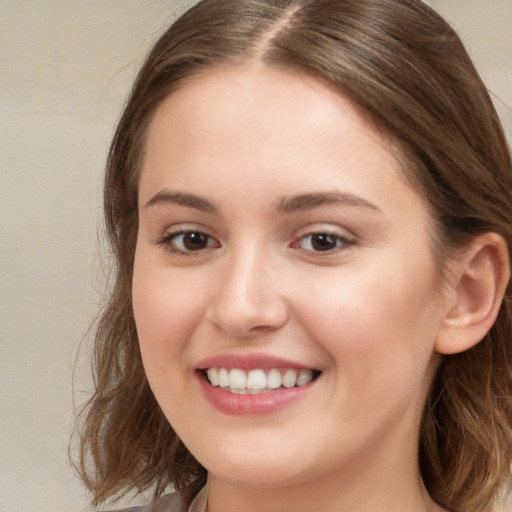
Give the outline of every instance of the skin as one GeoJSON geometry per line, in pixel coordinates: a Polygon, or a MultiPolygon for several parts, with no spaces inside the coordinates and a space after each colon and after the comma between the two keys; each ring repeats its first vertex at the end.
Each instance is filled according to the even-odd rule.
{"type": "Polygon", "coordinates": [[[209,473],[209,511],[293,511],[352,512],[442,511],[424,492],[417,461],[418,432],[424,400],[439,360],[434,348],[447,308],[439,289],[433,255],[431,221],[426,203],[405,181],[396,148],[370,124],[351,102],[317,79],[251,62],[238,66],[218,68],[192,80],[161,103],[149,128],[146,155],[140,179],[140,220],[134,269],[133,304],[145,370],[156,398],[179,436],[209,473]],[[221,354],[256,354],[285,358],[322,373],[301,399],[272,414],[238,416],[220,412],[203,396],[195,370],[200,360],[221,354]],[[205,247],[181,253],[183,237],[171,235],[185,230],[207,234],[205,247]],[[344,195],[308,208],[288,199],[312,192],[344,195]],[[315,250],[310,233],[329,233],[337,245],[329,251],[315,250]],[[161,199],[177,192],[201,198],[204,202],[161,199]]]}

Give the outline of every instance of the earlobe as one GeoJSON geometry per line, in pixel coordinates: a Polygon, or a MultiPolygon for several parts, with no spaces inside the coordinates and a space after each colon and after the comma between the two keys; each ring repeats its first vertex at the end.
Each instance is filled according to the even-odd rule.
{"type": "Polygon", "coordinates": [[[452,354],[462,352],[469,349],[482,340],[491,328],[497,317],[510,276],[510,266],[507,246],[503,238],[495,233],[487,233],[476,236],[468,246],[464,248],[451,265],[451,272],[446,284],[449,288],[446,294],[449,299],[446,304],[446,311],[440,327],[436,341],[436,352],[443,354],[452,354]]]}

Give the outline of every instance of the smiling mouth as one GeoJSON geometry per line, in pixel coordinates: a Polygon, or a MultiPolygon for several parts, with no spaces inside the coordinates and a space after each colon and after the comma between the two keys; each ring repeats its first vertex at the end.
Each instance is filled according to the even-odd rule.
{"type": "Polygon", "coordinates": [[[209,383],[214,387],[218,387],[224,391],[236,394],[260,394],[278,391],[280,389],[288,389],[305,386],[320,376],[320,371],[307,369],[296,370],[294,369],[280,369],[276,368],[268,369],[253,369],[249,371],[236,368],[209,368],[202,371],[209,383]]]}

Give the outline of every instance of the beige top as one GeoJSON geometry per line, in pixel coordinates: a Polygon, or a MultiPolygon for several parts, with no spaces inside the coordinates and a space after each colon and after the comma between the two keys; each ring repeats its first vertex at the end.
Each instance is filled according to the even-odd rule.
{"type": "MultiPolygon", "coordinates": [[[[117,511],[118,512],[180,512],[180,507],[181,501],[178,493],[172,493],[163,496],[147,505],[127,508],[117,511]]],[[[207,506],[207,489],[205,486],[195,498],[189,507],[188,512],[206,512],[207,506]]]]}

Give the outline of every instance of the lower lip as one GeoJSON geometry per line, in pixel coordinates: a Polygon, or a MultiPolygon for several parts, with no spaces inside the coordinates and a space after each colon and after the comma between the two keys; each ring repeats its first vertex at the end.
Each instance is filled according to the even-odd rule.
{"type": "Polygon", "coordinates": [[[221,388],[212,386],[201,372],[198,372],[198,378],[202,393],[211,404],[219,411],[226,414],[243,416],[268,414],[276,412],[286,408],[307,395],[314,385],[316,381],[316,379],[303,386],[286,389],[281,389],[264,393],[251,395],[251,394],[244,395],[233,393],[226,391],[221,388]]]}

